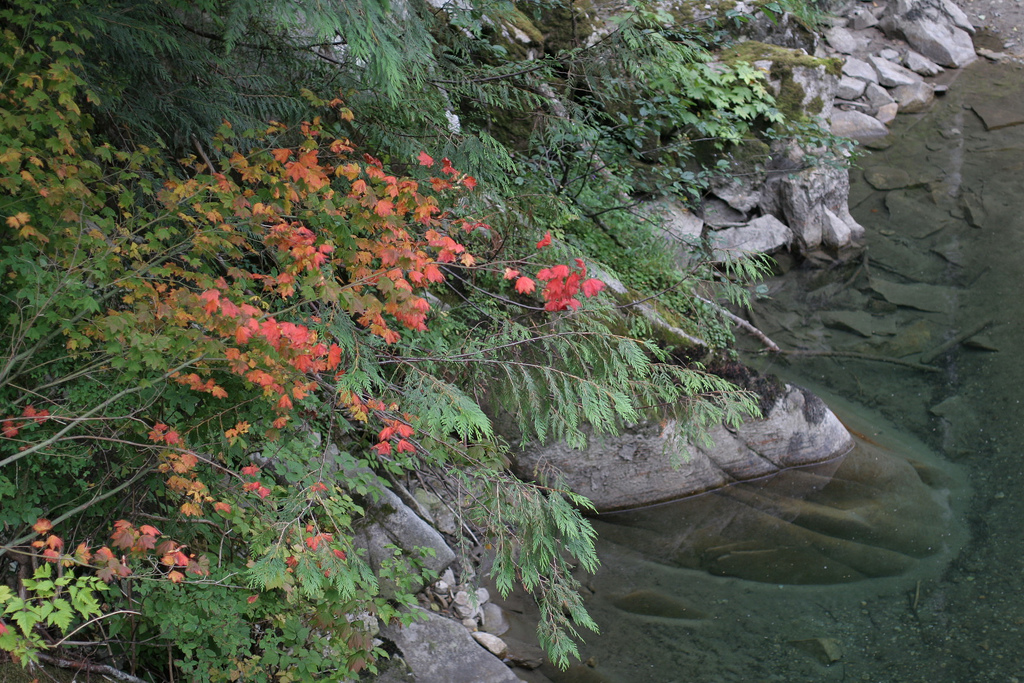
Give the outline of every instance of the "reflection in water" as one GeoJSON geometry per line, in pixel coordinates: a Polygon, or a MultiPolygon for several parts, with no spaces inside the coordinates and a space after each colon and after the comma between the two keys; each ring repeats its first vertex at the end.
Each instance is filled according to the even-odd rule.
{"type": "Polygon", "coordinates": [[[851,453],[830,463],[785,471],[761,481],[742,483],[658,507],[603,516],[595,525],[602,539],[642,553],[646,558],[678,567],[703,570],[712,574],[775,584],[830,584],[904,574],[920,559],[946,550],[953,518],[948,505],[950,488],[956,486],[956,479],[938,465],[914,464],[861,440],[851,453]]]}

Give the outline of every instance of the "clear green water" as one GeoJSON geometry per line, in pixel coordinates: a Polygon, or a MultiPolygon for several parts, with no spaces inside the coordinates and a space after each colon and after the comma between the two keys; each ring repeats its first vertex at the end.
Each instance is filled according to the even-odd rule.
{"type": "Polygon", "coordinates": [[[786,349],[858,353],[914,360],[955,334],[989,321],[982,334],[931,361],[938,371],[837,356],[768,357],[752,354],[747,361],[819,392],[856,431],[869,438],[861,460],[767,484],[598,522],[603,570],[588,582],[589,605],[603,632],[587,638],[582,664],[566,673],[542,670],[552,681],[738,681],[1012,682],[1024,679],[1024,441],[1024,364],[1019,356],[1024,336],[1024,124],[988,131],[973,108],[996,102],[1007,112],[1024,112],[1024,75],[1019,67],[979,64],[966,69],[927,115],[898,117],[890,148],[866,154],[852,173],[851,208],[868,232],[868,256],[825,271],[798,270],[768,282],[771,296],[754,309],[755,322],[786,349]],[[864,180],[864,171],[898,178],[903,187],[878,192],[864,180]],[[849,312],[870,314],[857,320],[862,332],[851,331],[849,312]]]}

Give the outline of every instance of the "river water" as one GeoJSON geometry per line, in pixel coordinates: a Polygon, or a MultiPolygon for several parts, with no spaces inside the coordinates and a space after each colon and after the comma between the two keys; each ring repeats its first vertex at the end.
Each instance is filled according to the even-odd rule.
{"type": "Polygon", "coordinates": [[[588,606],[603,630],[580,649],[584,662],[565,672],[541,669],[554,682],[922,681],[959,683],[1024,681],[1024,410],[1024,365],[1019,356],[1024,329],[1024,124],[1024,73],[1019,66],[978,63],[957,74],[948,92],[926,114],[897,117],[887,148],[864,153],[851,173],[852,214],[867,228],[867,254],[825,269],[800,268],[766,282],[768,296],[755,303],[752,320],[785,349],[810,351],[808,355],[765,356],[749,341],[746,362],[818,392],[859,437],[859,447],[847,460],[667,506],[597,520],[602,571],[587,581],[588,606]],[[980,328],[980,332],[945,353],[931,354],[943,341],[980,328]]]}

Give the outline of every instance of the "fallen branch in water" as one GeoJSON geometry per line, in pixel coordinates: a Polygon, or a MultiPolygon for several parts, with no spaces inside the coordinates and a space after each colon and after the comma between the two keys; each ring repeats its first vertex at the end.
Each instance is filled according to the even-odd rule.
{"type": "Polygon", "coordinates": [[[927,352],[922,354],[920,358],[920,363],[929,363],[949,350],[976,335],[993,322],[989,319],[959,334],[949,340],[927,352]]]}
{"type": "Polygon", "coordinates": [[[940,368],[912,361],[908,361],[890,357],[867,354],[855,352],[837,351],[789,350],[782,350],[782,354],[788,356],[827,357],[843,357],[875,362],[881,362],[888,363],[930,372],[941,372],[940,368]]]}
{"type": "Polygon", "coordinates": [[[708,305],[737,325],[737,326],[756,338],[765,346],[767,350],[774,352],[781,352],[780,347],[759,329],[746,320],[734,314],[718,304],[712,301],[696,295],[696,298],[708,305]]]}

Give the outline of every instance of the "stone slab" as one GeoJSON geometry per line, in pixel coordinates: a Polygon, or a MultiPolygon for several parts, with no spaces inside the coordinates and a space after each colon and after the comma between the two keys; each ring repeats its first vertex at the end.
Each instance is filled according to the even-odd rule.
{"type": "Polygon", "coordinates": [[[921,283],[903,284],[872,277],[870,283],[871,288],[892,304],[929,312],[949,313],[954,309],[956,292],[954,288],[921,283]]]}

